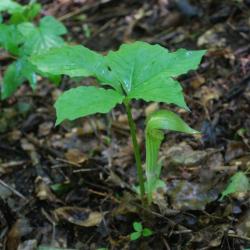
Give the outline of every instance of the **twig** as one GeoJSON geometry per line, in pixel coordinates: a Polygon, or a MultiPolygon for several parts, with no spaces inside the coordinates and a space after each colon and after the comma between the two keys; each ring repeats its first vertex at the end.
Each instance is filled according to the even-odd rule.
{"type": "Polygon", "coordinates": [[[5,187],[9,189],[11,191],[16,195],[21,198],[27,201],[27,198],[18,191],[12,187],[10,186],[2,180],[0,178],[0,184],[5,187]]]}
{"type": "Polygon", "coordinates": [[[234,234],[229,234],[226,236],[236,238],[248,241],[250,242],[250,238],[245,236],[241,236],[234,234]]]}

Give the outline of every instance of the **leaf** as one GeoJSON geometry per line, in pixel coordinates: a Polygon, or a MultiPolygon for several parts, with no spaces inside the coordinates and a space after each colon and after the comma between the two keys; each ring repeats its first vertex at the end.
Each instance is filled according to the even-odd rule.
{"type": "Polygon", "coordinates": [[[141,223],[139,222],[134,222],[133,225],[134,230],[140,232],[141,232],[143,228],[141,223]]]}
{"type": "Polygon", "coordinates": [[[110,111],[116,104],[121,103],[124,97],[115,91],[110,89],[111,90],[106,90],[102,88],[98,88],[91,86],[86,87],[80,86],[82,87],[73,88],[63,93],[57,100],[55,104],[57,115],[57,119],[56,123],[57,125],[66,119],[73,120],[77,118],[97,113],[106,113],[110,111]]]}
{"type": "Polygon", "coordinates": [[[162,130],[170,130],[187,133],[191,134],[198,133],[198,131],[194,130],[187,125],[179,116],[174,113],[170,111],[164,110],[160,110],[151,114],[147,120],[146,128],[145,132],[146,142],[146,171],[147,183],[146,181],[147,189],[147,193],[149,202],[153,201],[152,200],[152,193],[155,189],[159,179],[161,169],[161,165],[158,162],[158,156],[160,145],[164,137],[164,134],[162,130]]]}
{"type": "Polygon", "coordinates": [[[140,238],[141,236],[141,232],[134,232],[130,234],[130,240],[133,241],[134,241],[140,238]]]}
{"type": "Polygon", "coordinates": [[[35,55],[30,58],[31,62],[38,67],[38,69],[44,72],[60,75],[62,74],[72,76],[70,77],[91,76],[95,76],[96,68],[103,59],[103,57],[97,53],[94,52],[82,46],[73,46],[65,45],[58,48],[54,48],[50,50],[46,53],[39,55],[35,55]]]}
{"type": "Polygon", "coordinates": [[[92,51],[82,46],[66,46],[59,49],[52,50],[47,53],[40,56],[32,57],[31,60],[39,69],[50,73],[61,74],[66,74],[72,76],[94,76],[103,84],[110,85],[120,93],[125,92],[129,99],[135,98],[139,99],[143,99],[147,101],[159,101],[169,103],[173,103],[179,106],[187,109],[180,84],[171,78],[187,72],[192,69],[196,69],[205,51],[189,51],[182,49],[170,54],[168,50],[158,45],[151,45],[144,42],[134,42],[136,43],[122,45],[118,51],[110,51],[107,56],[103,56],[92,51]]]}
{"type": "Polygon", "coordinates": [[[60,36],[66,33],[67,31],[63,24],[51,16],[47,16],[43,18],[42,18],[38,27],[36,27],[31,23],[28,22],[19,24],[18,29],[20,32],[25,38],[25,40],[23,48],[23,54],[28,55],[45,53],[47,51],[51,48],[55,47],[59,47],[63,45],[64,43],[63,39],[60,36]]]}
{"type": "Polygon", "coordinates": [[[23,38],[17,29],[16,26],[12,25],[10,25],[0,24],[0,31],[1,29],[0,36],[0,46],[1,46],[6,50],[14,55],[18,55],[19,53],[19,45],[23,42],[23,38]]]}
{"type": "Polygon", "coordinates": [[[65,220],[73,224],[84,227],[89,227],[98,226],[101,222],[103,218],[103,217],[102,213],[94,211],[89,210],[91,209],[76,207],[61,207],[54,210],[54,212],[55,216],[60,220],[65,220]]]}
{"type": "Polygon", "coordinates": [[[144,228],[142,232],[142,234],[144,237],[148,237],[152,235],[153,233],[153,231],[152,230],[148,228],[144,228]]]}
{"type": "Polygon", "coordinates": [[[186,105],[182,91],[182,88],[179,83],[171,78],[167,78],[165,77],[165,73],[163,73],[150,80],[139,85],[133,89],[129,95],[129,98],[142,99],[146,101],[152,101],[169,103],[173,103],[183,108],[188,109],[187,105],[186,105]]]}
{"type": "Polygon", "coordinates": [[[11,14],[18,11],[22,11],[24,7],[19,4],[11,0],[1,0],[0,3],[0,12],[1,12],[5,11],[10,13],[11,14]]]}
{"type": "Polygon", "coordinates": [[[241,171],[235,174],[230,178],[230,182],[226,188],[222,193],[222,197],[219,199],[221,200],[226,196],[235,193],[246,192],[249,190],[250,186],[249,180],[245,173],[241,171]]]}
{"type": "Polygon", "coordinates": [[[30,58],[31,63],[37,66],[37,68],[41,71],[53,74],[62,75],[60,74],[68,75],[72,77],[76,77],[85,76],[83,77],[91,76],[95,77],[104,85],[110,85],[120,93],[122,94],[120,83],[113,81],[107,66],[105,66],[104,58],[102,55],[90,50],[83,46],[72,46],[66,45],[59,48],[55,48],[50,50],[46,53],[39,55],[35,55],[30,58]]]}
{"type": "Polygon", "coordinates": [[[20,66],[18,62],[14,62],[8,67],[4,75],[3,80],[2,90],[2,94],[1,98],[4,99],[8,97],[14,93],[16,89],[20,86],[23,80],[23,78],[20,74],[20,66]]]}
{"type": "Polygon", "coordinates": [[[13,94],[16,90],[23,82],[23,81],[28,80],[32,87],[34,88],[36,84],[36,74],[34,73],[32,65],[26,60],[24,59],[19,59],[8,67],[4,75],[3,79],[2,94],[1,98],[3,99],[7,98],[13,94]]]}
{"type": "Polygon", "coordinates": [[[192,69],[196,69],[201,60],[201,57],[204,55],[205,51],[187,51],[182,49],[172,53],[159,45],[151,45],[144,42],[134,42],[136,43],[122,45],[118,51],[112,52],[109,53],[106,58],[106,63],[110,69],[111,73],[113,76],[114,81],[119,82],[128,96],[128,98],[135,98],[136,96],[145,100],[158,101],[156,98],[160,93],[161,97],[161,101],[168,103],[173,103],[187,109],[179,84],[176,83],[171,85],[171,80],[163,80],[166,78],[175,77],[192,69]],[[164,84],[169,83],[170,81],[172,95],[174,95],[175,99],[168,97],[168,86],[164,86],[164,84]],[[163,85],[162,89],[157,89],[163,85]]]}
{"type": "Polygon", "coordinates": [[[13,12],[11,17],[9,23],[16,24],[18,24],[24,22],[32,21],[39,13],[41,9],[41,5],[35,2],[31,3],[27,4],[29,5],[22,6],[22,9],[17,10],[14,12],[13,12]]]}

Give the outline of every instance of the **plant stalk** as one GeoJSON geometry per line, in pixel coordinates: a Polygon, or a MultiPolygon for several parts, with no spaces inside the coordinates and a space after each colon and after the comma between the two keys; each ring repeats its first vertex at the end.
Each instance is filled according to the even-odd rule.
{"type": "Polygon", "coordinates": [[[135,160],[136,161],[137,173],[138,183],[139,181],[140,192],[142,204],[145,208],[145,192],[144,181],[142,163],[140,153],[140,151],[136,136],[136,126],[134,120],[133,120],[130,106],[129,102],[125,100],[124,104],[126,109],[129,125],[130,128],[130,132],[132,140],[134,152],[135,160]]]}

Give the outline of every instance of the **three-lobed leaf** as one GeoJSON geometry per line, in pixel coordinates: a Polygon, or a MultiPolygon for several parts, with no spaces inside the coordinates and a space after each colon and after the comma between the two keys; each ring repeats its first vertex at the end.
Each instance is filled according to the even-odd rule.
{"type": "Polygon", "coordinates": [[[51,16],[47,16],[42,18],[40,22],[38,27],[29,22],[22,23],[18,25],[18,29],[25,39],[23,47],[23,53],[26,55],[39,54],[44,53],[50,49],[56,47],[61,47],[64,43],[63,38],[62,40],[61,35],[65,34],[67,31],[63,24],[51,16]]]}
{"type": "MultiPolygon", "coordinates": [[[[44,52],[53,47],[63,46],[64,42],[60,36],[66,32],[66,28],[57,20],[50,16],[45,16],[40,22],[39,26],[37,27],[33,24],[29,22],[25,22],[17,25],[11,24],[8,25],[4,24],[0,24],[0,46],[4,47],[9,53],[17,57],[17,60],[9,66],[5,73],[3,80],[1,92],[2,92],[1,98],[3,99],[8,97],[13,94],[16,89],[27,79],[33,89],[36,85],[36,72],[43,76],[47,77],[57,84],[60,78],[54,74],[45,73],[38,70],[27,60],[27,56],[44,52]]],[[[34,3],[22,8],[22,15],[27,15],[26,18],[32,18],[39,10],[40,6],[34,3]]],[[[16,11],[12,16],[18,22],[17,18],[21,18],[20,13],[16,11]]]]}
{"type": "Polygon", "coordinates": [[[42,71],[58,74],[64,74],[72,76],[93,76],[97,78],[102,85],[109,85],[121,94],[128,99],[142,99],[146,101],[155,101],[175,104],[183,108],[188,109],[183,96],[182,89],[179,83],[173,78],[192,69],[196,69],[206,51],[189,51],[182,49],[172,53],[159,45],[153,45],[143,42],[134,42],[136,43],[122,45],[118,51],[111,51],[105,57],[82,46],[64,46],[60,48],[51,50],[44,54],[32,57],[31,62],[37,66],[42,71]]]}
{"type": "Polygon", "coordinates": [[[133,226],[134,230],[136,231],[130,234],[130,239],[133,241],[138,239],[142,236],[144,237],[148,237],[152,235],[153,233],[153,231],[148,228],[143,228],[142,223],[140,222],[135,222],[134,221],[133,226]]]}

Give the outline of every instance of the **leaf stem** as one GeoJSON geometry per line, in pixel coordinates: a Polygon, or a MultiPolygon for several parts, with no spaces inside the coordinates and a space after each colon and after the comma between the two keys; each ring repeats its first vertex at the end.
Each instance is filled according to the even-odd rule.
{"type": "Polygon", "coordinates": [[[141,197],[142,205],[145,206],[145,192],[144,181],[142,164],[139,146],[137,141],[136,134],[136,126],[134,120],[133,120],[130,106],[129,101],[125,99],[124,103],[126,110],[129,124],[131,137],[132,139],[133,146],[135,159],[137,168],[137,176],[140,188],[140,193],[141,197]]]}

